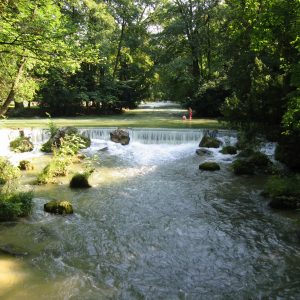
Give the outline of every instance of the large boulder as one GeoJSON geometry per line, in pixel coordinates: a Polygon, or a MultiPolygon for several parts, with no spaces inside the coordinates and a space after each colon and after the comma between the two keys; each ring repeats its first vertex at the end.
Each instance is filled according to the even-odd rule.
{"type": "Polygon", "coordinates": [[[78,173],[73,176],[70,182],[70,188],[90,188],[91,186],[88,181],[88,174],[82,174],[78,173]]]}
{"type": "Polygon", "coordinates": [[[233,155],[237,154],[237,148],[233,146],[225,146],[225,148],[224,146],[220,152],[223,154],[228,154],[233,155]]]}
{"type": "Polygon", "coordinates": [[[61,144],[61,142],[66,135],[70,136],[73,135],[79,136],[82,142],[83,146],[82,148],[86,148],[90,147],[91,143],[91,142],[90,138],[83,135],[79,133],[77,128],[73,127],[62,127],[64,128],[59,128],[54,135],[50,137],[50,138],[47,142],[42,145],[41,150],[41,151],[49,153],[52,152],[52,147],[60,148],[61,144]]]}
{"type": "Polygon", "coordinates": [[[28,152],[32,151],[34,148],[34,146],[32,142],[31,142],[29,137],[21,136],[16,139],[10,142],[10,149],[15,152],[19,153],[28,152]]]}
{"type": "Polygon", "coordinates": [[[200,142],[199,147],[212,148],[219,148],[222,143],[221,141],[213,137],[206,135],[204,135],[200,142]]]}
{"type": "Polygon", "coordinates": [[[201,170],[210,171],[215,171],[220,170],[220,165],[215,162],[214,162],[209,161],[205,162],[199,165],[199,169],[201,170]]]}
{"type": "Polygon", "coordinates": [[[247,160],[238,159],[234,161],[232,165],[233,171],[236,175],[253,175],[255,170],[253,164],[251,163],[247,160]]]}
{"type": "Polygon", "coordinates": [[[58,214],[72,214],[73,212],[73,208],[70,202],[68,201],[58,201],[54,200],[49,202],[44,205],[44,211],[51,213],[58,214]]]}
{"type": "Polygon", "coordinates": [[[34,167],[30,161],[26,160],[23,160],[19,162],[19,166],[18,166],[20,170],[28,171],[29,170],[33,170],[34,168],[34,167]]]}
{"type": "Polygon", "coordinates": [[[123,145],[128,145],[130,140],[129,133],[126,131],[121,129],[117,129],[110,133],[110,137],[111,141],[115,142],[116,143],[121,143],[123,145]]]}

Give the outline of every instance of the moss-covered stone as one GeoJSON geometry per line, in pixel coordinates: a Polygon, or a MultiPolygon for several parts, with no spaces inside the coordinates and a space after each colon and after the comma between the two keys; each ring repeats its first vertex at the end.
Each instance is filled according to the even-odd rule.
{"type": "Polygon", "coordinates": [[[201,149],[197,149],[196,152],[199,156],[210,156],[214,153],[213,152],[207,149],[199,148],[201,149]]]}
{"type": "Polygon", "coordinates": [[[250,157],[254,153],[256,152],[252,149],[250,148],[248,148],[243,150],[236,156],[239,158],[245,158],[250,157]]]}
{"type": "Polygon", "coordinates": [[[79,133],[77,128],[73,127],[63,127],[65,128],[61,128],[56,131],[55,135],[51,136],[49,140],[42,145],[41,150],[42,151],[47,153],[51,153],[53,149],[53,147],[58,148],[60,148],[62,140],[67,136],[74,136],[79,137],[81,141],[81,145],[80,149],[84,149],[90,147],[91,143],[91,139],[79,133]]]}
{"type": "Polygon", "coordinates": [[[91,186],[88,181],[88,174],[82,174],[78,173],[73,176],[70,182],[70,187],[73,188],[90,188],[91,186]]]}
{"type": "Polygon", "coordinates": [[[260,152],[254,152],[249,158],[249,162],[251,163],[256,167],[263,168],[261,167],[266,167],[270,165],[272,165],[272,163],[266,154],[264,154],[260,152]]]}
{"type": "Polygon", "coordinates": [[[232,167],[235,174],[238,175],[253,175],[255,170],[254,169],[254,165],[247,160],[237,159],[232,163],[232,167]]]}
{"type": "Polygon", "coordinates": [[[237,148],[233,146],[225,146],[225,148],[224,146],[220,152],[223,154],[228,154],[233,155],[237,154],[237,148]]]}
{"type": "Polygon", "coordinates": [[[34,148],[34,146],[32,142],[31,142],[29,137],[26,137],[22,136],[10,142],[10,149],[15,152],[19,153],[28,152],[32,151],[34,148]]]}
{"type": "Polygon", "coordinates": [[[200,142],[199,147],[214,148],[219,148],[222,143],[221,141],[213,137],[207,136],[209,135],[204,135],[200,142]]]}
{"type": "Polygon", "coordinates": [[[300,208],[300,200],[298,197],[290,196],[277,196],[270,201],[269,205],[271,208],[278,209],[287,209],[291,210],[300,208]]]}
{"type": "Polygon", "coordinates": [[[31,163],[30,161],[26,160],[22,160],[21,162],[20,160],[19,166],[18,166],[20,170],[26,170],[24,171],[33,170],[34,168],[34,167],[31,163]]]}
{"type": "Polygon", "coordinates": [[[201,164],[200,163],[199,168],[200,170],[211,171],[215,171],[220,170],[220,168],[219,164],[218,164],[215,162],[205,162],[201,164]]]}
{"type": "Polygon", "coordinates": [[[54,200],[49,202],[44,205],[44,211],[51,213],[58,214],[72,214],[73,212],[73,208],[70,202],[68,201],[56,201],[54,200]]]}

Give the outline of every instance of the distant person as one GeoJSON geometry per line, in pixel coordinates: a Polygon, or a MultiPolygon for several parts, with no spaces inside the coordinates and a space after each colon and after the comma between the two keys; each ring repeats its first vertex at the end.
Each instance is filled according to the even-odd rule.
{"type": "Polygon", "coordinates": [[[186,116],[184,114],[182,117],[183,120],[186,120],[186,116]]]}
{"type": "Polygon", "coordinates": [[[189,120],[192,120],[192,116],[193,112],[191,107],[189,107],[188,110],[189,116],[189,120]]]}

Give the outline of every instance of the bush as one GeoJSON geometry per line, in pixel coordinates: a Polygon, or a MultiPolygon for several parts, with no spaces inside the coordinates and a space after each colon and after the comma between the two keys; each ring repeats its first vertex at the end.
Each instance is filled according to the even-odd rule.
{"type": "Polygon", "coordinates": [[[91,186],[88,181],[89,173],[86,173],[82,174],[78,173],[73,176],[70,182],[70,187],[73,188],[90,188],[91,186]]]}
{"type": "Polygon", "coordinates": [[[22,217],[27,216],[30,212],[32,208],[32,200],[33,196],[32,192],[24,192],[4,193],[3,190],[0,194],[0,220],[3,221],[7,221],[16,219],[18,217],[22,217]]]}
{"type": "Polygon", "coordinates": [[[3,184],[9,181],[14,181],[19,178],[21,174],[19,169],[18,168],[13,166],[6,158],[0,157],[0,184],[3,184]]]}
{"type": "Polygon", "coordinates": [[[273,177],[267,182],[266,186],[266,190],[267,192],[272,198],[280,196],[291,196],[300,197],[300,176],[298,175],[299,176],[283,177],[273,177]]]}
{"type": "Polygon", "coordinates": [[[29,137],[20,137],[10,142],[10,147],[12,151],[16,152],[20,153],[19,152],[23,153],[24,152],[28,152],[32,151],[34,147],[32,142],[31,142],[29,137]]]}

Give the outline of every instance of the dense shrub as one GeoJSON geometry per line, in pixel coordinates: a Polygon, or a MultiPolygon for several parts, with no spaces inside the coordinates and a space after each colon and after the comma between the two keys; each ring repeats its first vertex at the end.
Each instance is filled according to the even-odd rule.
{"type": "Polygon", "coordinates": [[[18,168],[13,166],[6,158],[0,157],[0,184],[3,184],[9,181],[14,181],[19,178],[21,174],[19,169],[18,168]]]}
{"type": "Polygon", "coordinates": [[[2,191],[0,194],[0,221],[7,221],[15,219],[19,217],[27,216],[30,212],[32,208],[32,200],[33,196],[32,192],[22,192],[6,193],[2,191]]]}

